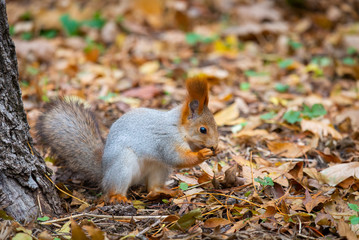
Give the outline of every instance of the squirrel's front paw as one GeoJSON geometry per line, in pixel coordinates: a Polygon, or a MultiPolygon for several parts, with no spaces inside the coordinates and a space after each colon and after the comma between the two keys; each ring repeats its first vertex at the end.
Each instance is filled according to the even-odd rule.
{"type": "Polygon", "coordinates": [[[201,149],[198,153],[198,158],[202,161],[204,161],[210,159],[214,154],[212,150],[208,148],[205,148],[201,149]]]}
{"type": "Polygon", "coordinates": [[[108,202],[111,204],[128,204],[132,202],[126,198],[128,197],[121,195],[123,194],[112,194],[108,196],[108,202]]]}

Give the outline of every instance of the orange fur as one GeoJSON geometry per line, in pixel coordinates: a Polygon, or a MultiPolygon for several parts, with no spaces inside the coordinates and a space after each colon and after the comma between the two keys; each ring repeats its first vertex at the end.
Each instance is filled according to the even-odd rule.
{"type": "Polygon", "coordinates": [[[204,107],[208,105],[209,98],[208,94],[209,90],[207,78],[198,76],[196,77],[186,79],[187,97],[183,107],[182,114],[182,123],[186,122],[190,113],[189,104],[190,102],[194,100],[198,100],[199,103],[198,114],[202,113],[204,107]]]}
{"type": "Polygon", "coordinates": [[[213,154],[212,150],[211,150],[207,148],[201,149],[201,150],[197,152],[193,152],[190,150],[183,149],[181,146],[176,146],[176,151],[179,153],[180,157],[183,161],[183,162],[175,167],[180,168],[189,168],[197,165],[210,158],[213,154]]]}

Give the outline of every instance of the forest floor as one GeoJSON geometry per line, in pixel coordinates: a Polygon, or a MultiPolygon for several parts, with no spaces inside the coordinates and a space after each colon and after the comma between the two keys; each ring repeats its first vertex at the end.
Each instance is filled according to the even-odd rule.
{"type": "Polygon", "coordinates": [[[55,173],[52,178],[56,183],[66,211],[62,216],[41,216],[30,226],[21,226],[13,221],[0,221],[0,237],[18,239],[118,239],[122,238],[161,239],[356,239],[359,228],[359,162],[359,14],[359,1],[259,1],[222,1],[218,0],[172,1],[153,0],[117,1],[90,1],[18,1],[7,1],[8,18],[18,57],[21,89],[29,124],[33,127],[46,102],[59,96],[75,96],[88,102],[104,126],[105,133],[117,118],[133,108],[142,107],[170,109],[182,102],[185,96],[184,82],[186,78],[200,74],[211,82],[209,106],[219,127],[221,153],[196,167],[188,169],[176,170],[168,181],[168,186],[182,191],[181,196],[167,196],[156,201],[146,200],[146,191],[141,187],[134,187],[129,192],[130,205],[104,205],[99,188],[89,186],[65,174],[64,170],[52,164],[53,160],[44,153],[45,162],[55,173]]]}

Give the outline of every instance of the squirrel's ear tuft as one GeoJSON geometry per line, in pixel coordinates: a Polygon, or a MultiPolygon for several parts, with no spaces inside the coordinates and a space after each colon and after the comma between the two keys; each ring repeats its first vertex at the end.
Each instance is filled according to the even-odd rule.
{"type": "Polygon", "coordinates": [[[204,107],[208,105],[208,82],[206,77],[200,76],[199,76],[187,79],[186,84],[186,86],[188,94],[188,98],[189,102],[194,101],[192,100],[197,100],[199,105],[198,108],[198,113],[201,114],[203,110],[204,107]]]}
{"type": "Polygon", "coordinates": [[[201,114],[204,108],[204,107],[208,106],[208,99],[209,101],[208,92],[209,90],[207,78],[204,76],[198,76],[196,77],[188,78],[186,81],[187,97],[182,114],[182,122],[184,122],[188,119],[192,119],[201,114]]]}

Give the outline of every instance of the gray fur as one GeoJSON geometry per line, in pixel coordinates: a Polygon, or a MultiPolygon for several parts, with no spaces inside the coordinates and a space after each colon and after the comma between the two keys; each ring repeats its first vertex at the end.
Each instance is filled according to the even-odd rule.
{"type": "Polygon", "coordinates": [[[91,111],[78,102],[73,100],[68,102],[58,100],[52,102],[46,106],[46,110],[39,118],[36,125],[37,139],[44,147],[50,149],[51,155],[55,156],[60,163],[62,163],[72,171],[80,173],[88,180],[94,183],[100,183],[102,178],[101,161],[102,151],[103,153],[104,142],[101,136],[95,117],[91,111]]]}

